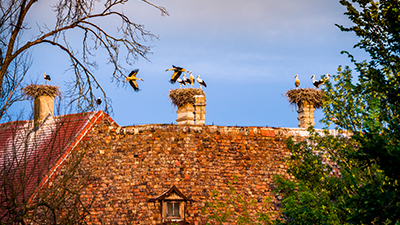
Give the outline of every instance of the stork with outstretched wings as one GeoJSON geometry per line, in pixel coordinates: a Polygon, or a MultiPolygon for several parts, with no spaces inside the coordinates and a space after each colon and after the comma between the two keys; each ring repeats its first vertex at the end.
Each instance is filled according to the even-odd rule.
{"type": "Polygon", "coordinates": [[[123,82],[129,81],[130,84],[134,90],[134,91],[138,92],[139,90],[138,84],[137,84],[136,80],[139,80],[144,81],[143,79],[139,78],[136,77],[137,73],[138,73],[139,69],[136,69],[132,71],[131,72],[126,78],[123,82]]]}
{"type": "Polygon", "coordinates": [[[170,83],[174,84],[179,77],[181,76],[182,72],[186,72],[185,68],[179,67],[172,65],[173,68],[168,69],[165,71],[172,71],[170,70],[174,71],[174,72],[170,80],[170,83]]]}

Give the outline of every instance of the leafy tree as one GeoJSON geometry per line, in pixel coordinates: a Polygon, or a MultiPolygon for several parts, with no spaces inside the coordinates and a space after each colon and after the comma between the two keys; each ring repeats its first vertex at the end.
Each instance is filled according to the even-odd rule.
{"type": "Polygon", "coordinates": [[[288,146],[293,155],[289,163],[289,173],[294,176],[294,180],[276,179],[277,191],[283,195],[282,217],[279,222],[286,224],[399,224],[400,212],[399,168],[400,164],[400,53],[400,2],[396,0],[373,1],[369,0],[341,0],[340,3],[347,8],[346,14],[353,23],[352,27],[337,25],[342,31],[355,33],[361,40],[353,47],[365,50],[371,56],[368,61],[357,62],[349,52],[345,52],[354,64],[358,76],[357,83],[352,75],[352,71],[347,67],[339,67],[337,75],[333,75],[334,82],[326,82],[323,111],[325,115],[323,121],[328,125],[335,123],[338,130],[346,130],[353,135],[348,138],[337,137],[312,133],[308,140],[295,144],[289,141],[288,146]],[[335,166],[340,170],[338,174],[331,173],[335,166]],[[332,157],[325,160],[320,154],[326,154],[332,157]]]}
{"type": "MultiPolygon", "coordinates": [[[[153,34],[145,30],[143,26],[132,21],[121,9],[129,0],[88,0],[84,1],[74,0],[59,0],[51,3],[55,17],[53,28],[46,24],[38,24],[38,33],[27,35],[25,32],[31,28],[26,18],[27,14],[31,12],[39,1],[35,0],[9,0],[0,2],[0,119],[7,113],[7,109],[15,102],[19,100],[18,89],[26,74],[32,61],[29,55],[33,47],[48,44],[60,50],[70,58],[71,68],[75,75],[74,79],[69,84],[69,96],[72,103],[74,103],[83,111],[93,108],[95,100],[93,89],[99,88],[106,100],[106,94],[97,81],[98,76],[93,72],[97,67],[95,51],[104,49],[108,57],[108,62],[113,68],[112,78],[118,81],[125,77],[126,71],[120,57],[125,58],[125,62],[130,65],[140,57],[146,57],[150,50],[148,46],[141,44],[142,40],[157,38],[153,34]],[[117,34],[108,31],[103,26],[104,19],[116,21],[118,32],[117,34]],[[71,39],[81,39],[80,47],[72,44],[71,39]]],[[[146,0],[140,0],[156,8],[164,15],[168,14],[164,8],[153,4],[146,0]]]]}

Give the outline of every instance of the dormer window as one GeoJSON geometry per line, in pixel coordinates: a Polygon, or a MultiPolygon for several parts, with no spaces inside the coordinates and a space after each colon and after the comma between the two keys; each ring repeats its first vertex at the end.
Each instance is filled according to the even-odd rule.
{"type": "Polygon", "coordinates": [[[180,213],[181,203],[183,202],[177,201],[173,201],[169,202],[166,202],[166,218],[169,219],[179,219],[181,218],[180,213]]]}
{"type": "Polygon", "coordinates": [[[155,198],[149,199],[150,202],[160,202],[161,206],[161,214],[162,222],[166,224],[170,222],[178,222],[180,223],[185,221],[185,203],[193,201],[184,195],[174,186],[169,189],[157,197],[155,198]]]}

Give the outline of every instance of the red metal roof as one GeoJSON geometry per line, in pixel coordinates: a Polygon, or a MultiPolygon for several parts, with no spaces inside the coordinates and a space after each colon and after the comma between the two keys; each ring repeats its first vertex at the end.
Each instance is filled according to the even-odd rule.
{"type": "Polygon", "coordinates": [[[14,201],[27,203],[34,198],[41,189],[52,177],[73,150],[91,129],[95,123],[98,123],[102,118],[107,117],[113,124],[114,122],[108,115],[101,111],[94,112],[73,114],[61,116],[49,117],[40,127],[33,127],[33,121],[22,121],[0,124],[0,186],[2,190],[0,192],[0,202],[3,207],[11,203],[6,201],[13,198],[14,201]]]}

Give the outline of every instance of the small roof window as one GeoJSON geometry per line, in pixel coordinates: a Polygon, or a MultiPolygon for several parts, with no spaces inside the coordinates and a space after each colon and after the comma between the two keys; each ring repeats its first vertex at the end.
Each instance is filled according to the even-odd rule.
{"type": "Polygon", "coordinates": [[[188,202],[193,202],[193,200],[192,200],[187,197],[180,191],[174,186],[172,186],[172,187],[160,195],[154,198],[147,200],[150,202],[160,202],[161,204],[162,221],[163,223],[174,222],[181,222],[185,221],[185,203],[188,202]]]}

